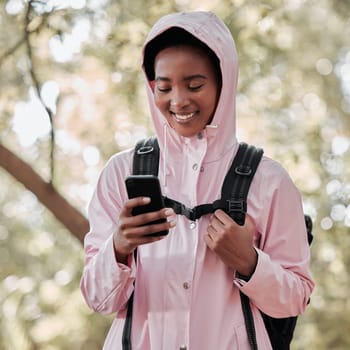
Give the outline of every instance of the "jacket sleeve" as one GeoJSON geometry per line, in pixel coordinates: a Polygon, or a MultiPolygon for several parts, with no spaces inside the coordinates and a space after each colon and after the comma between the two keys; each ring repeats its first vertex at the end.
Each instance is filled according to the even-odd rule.
{"type": "Polygon", "coordinates": [[[133,290],[133,284],[135,277],[135,264],[134,259],[130,257],[128,266],[116,262],[113,243],[113,234],[117,229],[118,219],[122,204],[125,199],[124,178],[121,174],[120,167],[116,167],[112,158],[102,172],[92,198],[89,204],[88,211],[90,230],[86,236],[84,242],[85,257],[83,273],[80,284],[81,291],[89,307],[100,313],[109,314],[124,308],[133,290]]]}
{"type": "Polygon", "coordinates": [[[273,164],[274,171],[270,172],[268,168],[266,174],[262,176],[263,180],[258,185],[258,193],[263,193],[262,207],[253,214],[260,237],[257,243],[258,262],[255,270],[248,282],[236,278],[235,282],[238,286],[250,299],[255,306],[268,315],[279,318],[295,316],[304,312],[314,286],[309,267],[310,259],[310,248],[308,243],[301,197],[299,192],[286,172],[282,169],[273,164]]]}

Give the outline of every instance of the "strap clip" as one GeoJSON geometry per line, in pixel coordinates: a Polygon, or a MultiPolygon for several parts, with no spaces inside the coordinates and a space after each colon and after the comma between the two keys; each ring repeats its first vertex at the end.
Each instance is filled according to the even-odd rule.
{"type": "Polygon", "coordinates": [[[154,148],[153,146],[143,146],[137,150],[137,154],[141,155],[143,154],[147,154],[153,152],[154,148]]]}
{"type": "Polygon", "coordinates": [[[246,165],[240,165],[235,168],[235,173],[239,175],[246,176],[250,176],[252,174],[252,170],[250,166],[246,165]]]}
{"type": "Polygon", "coordinates": [[[182,215],[186,216],[190,221],[195,221],[197,219],[196,215],[195,208],[191,209],[184,206],[182,208],[182,215]]]}

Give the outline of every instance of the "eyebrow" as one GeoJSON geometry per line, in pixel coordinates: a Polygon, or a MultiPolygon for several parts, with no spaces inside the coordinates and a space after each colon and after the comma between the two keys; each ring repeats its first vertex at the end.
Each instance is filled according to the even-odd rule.
{"type": "MultiPolygon", "coordinates": [[[[182,80],[187,81],[189,81],[195,79],[207,79],[207,77],[203,75],[199,74],[195,74],[193,75],[187,76],[182,80]]],[[[166,77],[159,76],[154,80],[159,81],[171,81],[171,79],[166,77]]]]}

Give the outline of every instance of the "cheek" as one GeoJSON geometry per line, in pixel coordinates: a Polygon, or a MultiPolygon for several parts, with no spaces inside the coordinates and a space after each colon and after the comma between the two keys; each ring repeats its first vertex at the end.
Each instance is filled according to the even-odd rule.
{"type": "Polygon", "coordinates": [[[155,104],[158,108],[159,109],[161,110],[165,108],[166,104],[166,102],[156,93],[158,92],[154,92],[154,100],[155,104]]]}

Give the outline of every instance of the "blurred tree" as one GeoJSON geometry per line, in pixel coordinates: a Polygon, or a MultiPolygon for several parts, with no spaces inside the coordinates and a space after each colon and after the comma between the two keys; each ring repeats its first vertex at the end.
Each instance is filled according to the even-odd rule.
{"type": "Polygon", "coordinates": [[[292,0],[259,2],[252,0],[103,1],[90,0],[68,1],[2,0],[0,4],[0,169],[0,279],[0,349],[100,349],[110,319],[92,314],[84,304],[78,288],[83,259],[81,242],[88,226],[85,217],[85,207],[103,164],[114,152],[133,145],[135,140],[152,132],[140,68],[140,48],[151,26],[161,15],[174,11],[205,9],[217,13],[229,26],[235,38],[240,59],[239,94],[237,98],[239,137],[263,146],[266,153],[284,164],[303,193],[305,209],[314,219],[316,237],[312,249],[312,266],[317,286],[306,314],[300,318],[292,349],[344,349],[350,347],[348,297],[350,260],[349,247],[350,207],[349,160],[350,68],[350,2],[343,0],[300,1],[292,0]]]}

